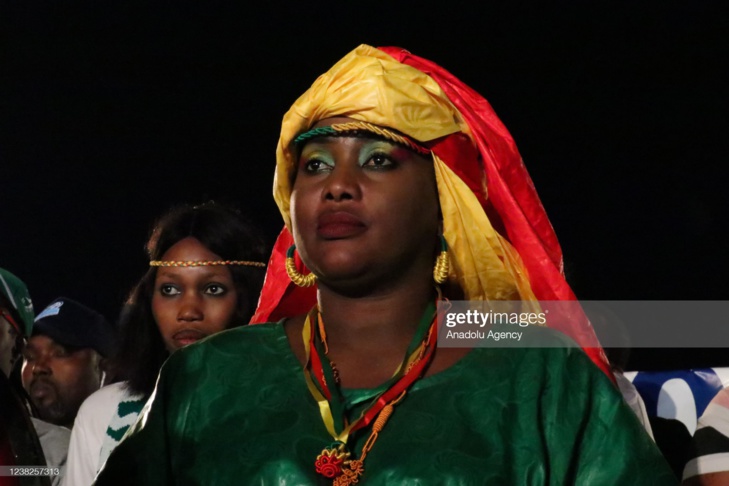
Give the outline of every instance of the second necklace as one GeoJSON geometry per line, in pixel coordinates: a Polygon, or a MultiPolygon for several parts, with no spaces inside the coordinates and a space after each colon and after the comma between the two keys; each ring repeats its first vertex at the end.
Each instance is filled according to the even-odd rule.
{"type": "Polygon", "coordinates": [[[403,360],[385,385],[383,391],[373,398],[357,419],[350,423],[347,419],[344,403],[338,385],[335,370],[327,357],[326,340],[322,318],[316,307],[308,314],[302,333],[306,356],[306,363],[304,374],[308,389],[318,404],[323,423],[333,440],[332,444],[321,452],[316,458],[315,467],[316,472],[334,481],[332,486],[345,486],[357,483],[364,470],[363,462],[397,403],[403,398],[409,388],[422,374],[432,359],[436,343],[436,321],[435,305],[431,302],[425,310],[403,360]],[[364,446],[359,459],[351,458],[352,454],[348,447],[350,434],[372,424],[372,432],[364,446]]]}

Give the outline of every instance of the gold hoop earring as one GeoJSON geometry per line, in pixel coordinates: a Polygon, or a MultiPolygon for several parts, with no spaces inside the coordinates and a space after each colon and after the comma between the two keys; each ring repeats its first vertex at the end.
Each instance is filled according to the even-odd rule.
{"type": "Polygon", "coordinates": [[[436,260],[433,272],[434,281],[438,284],[442,284],[447,281],[449,270],[448,247],[444,237],[441,233],[440,237],[441,247],[441,251],[436,260]]]}
{"type": "Polygon", "coordinates": [[[302,274],[297,271],[294,258],[295,245],[291,245],[287,251],[285,263],[286,272],[293,283],[301,287],[311,287],[316,282],[316,275],[312,273],[305,275],[302,274]]]}

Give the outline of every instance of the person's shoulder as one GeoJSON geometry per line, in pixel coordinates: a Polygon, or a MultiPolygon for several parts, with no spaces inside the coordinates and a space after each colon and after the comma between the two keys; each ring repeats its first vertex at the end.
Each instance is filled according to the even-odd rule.
{"type": "Polygon", "coordinates": [[[71,430],[65,427],[46,422],[32,416],[31,419],[35,429],[48,466],[55,467],[61,467],[65,466],[69,445],[71,438],[71,430]]]}
{"type": "Polygon", "coordinates": [[[519,340],[502,337],[499,342],[487,342],[482,346],[474,349],[469,359],[479,363],[490,368],[496,366],[502,369],[510,369],[516,374],[535,377],[539,376],[551,381],[563,377],[569,377],[574,378],[579,375],[588,380],[596,379],[601,381],[600,375],[605,375],[591,360],[582,348],[569,337],[560,331],[543,326],[530,326],[511,332],[519,332],[521,336],[519,340]]]}
{"type": "Polygon", "coordinates": [[[101,408],[112,407],[130,395],[126,382],[119,382],[104,386],[93,393],[84,401],[79,410],[90,408],[101,408]]]}
{"type": "Polygon", "coordinates": [[[104,386],[87,397],[79,408],[74,424],[74,428],[85,429],[88,434],[90,430],[97,430],[102,432],[117,410],[119,403],[127,399],[136,397],[128,390],[126,382],[119,382],[104,386]]]}
{"type": "Polygon", "coordinates": [[[279,348],[283,343],[287,343],[282,319],[282,321],[272,323],[252,324],[222,331],[174,352],[165,364],[166,368],[177,367],[184,363],[187,367],[195,363],[204,363],[233,356],[257,354],[273,348],[279,348]]]}
{"type": "Polygon", "coordinates": [[[274,323],[254,324],[221,332],[173,352],[163,365],[157,385],[157,394],[162,389],[163,396],[177,404],[182,404],[191,397],[198,395],[202,386],[216,387],[220,385],[226,388],[230,385],[250,384],[261,378],[261,373],[275,374],[281,372],[286,374],[291,367],[301,368],[293,355],[282,322],[274,323]],[[288,367],[283,364],[288,363],[288,367]]]}
{"type": "Polygon", "coordinates": [[[584,355],[580,347],[568,336],[557,330],[543,326],[530,325],[525,327],[503,331],[497,329],[483,332],[484,336],[476,350],[476,354],[486,359],[493,359],[493,355],[504,354],[513,358],[520,357],[531,360],[537,359],[544,360],[565,360],[575,355],[584,355]]]}
{"type": "Polygon", "coordinates": [[[284,336],[283,321],[270,323],[251,324],[223,331],[210,336],[203,340],[183,349],[187,352],[198,351],[226,351],[233,348],[238,349],[241,347],[255,346],[262,341],[277,340],[284,336]]]}
{"type": "MultiPolygon", "coordinates": [[[[581,347],[569,336],[558,330],[543,326],[530,326],[530,331],[526,339],[526,348],[531,355],[540,354],[545,360],[552,361],[562,361],[566,363],[573,363],[578,366],[582,366],[585,363],[591,363],[590,359],[581,347]]],[[[588,368],[589,370],[596,369],[595,365],[588,368]]]]}
{"type": "Polygon", "coordinates": [[[71,430],[65,427],[47,422],[35,417],[30,417],[39,439],[43,442],[54,442],[64,443],[67,445],[70,439],[71,430]]]}

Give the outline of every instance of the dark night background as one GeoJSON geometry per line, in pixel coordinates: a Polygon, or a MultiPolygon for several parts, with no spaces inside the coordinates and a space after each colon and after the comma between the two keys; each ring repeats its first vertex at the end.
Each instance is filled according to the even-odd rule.
{"type": "MultiPolygon", "coordinates": [[[[0,264],[28,282],[37,312],[59,294],[75,298],[114,319],[128,290],[147,268],[143,245],[152,221],[174,203],[217,200],[236,204],[263,228],[271,244],[282,224],[271,195],[275,147],[282,115],[315,78],[359,43],[400,46],[441,64],[488,99],[514,137],[564,248],[567,276],[579,298],[598,300],[725,300],[729,294],[724,236],[729,127],[728,51],[729,19],[715,2],[590,2],[589,6],[563,2],[504,2],[500,5],[474,2],[472,8],[442,1],[440,11],[425,3],[408,7],[367,2],[106,2],[3,2],[0,17],[0,264]]],[[[729,365],[729,351],[715,350],[635,350],[630,365],[634,369],[729,365]]]]}

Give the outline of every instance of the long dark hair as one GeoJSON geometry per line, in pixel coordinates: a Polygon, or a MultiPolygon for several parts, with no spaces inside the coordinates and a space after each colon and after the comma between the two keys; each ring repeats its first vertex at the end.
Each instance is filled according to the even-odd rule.
{"type": "MultiPolygon", "coordinates": [[[[151,260],[159,260],[168,249],[184,238],[194,237],[205,247],[225,260],[241,260],[266,262],[267,252],[259,231],[235,209],[212,202],[196,206],[186,205],[175,207],[158,220],[146,245],[147,254],[151,260]]],[[[132,290],[119,317],[120,339],[118,351],[110,363],[114,381],[127,380],[130,392],[149,396],[153,390],[160,368],[169,355],[152,314],[151,305],[157,268],[152,266],[132,290]]],[[[247,324],[256,306],[266,269],[260,267],[232,265],[228,267],[231,272],[238,298],[236,312],[228,327],[234,327],[247,324]]]]}

